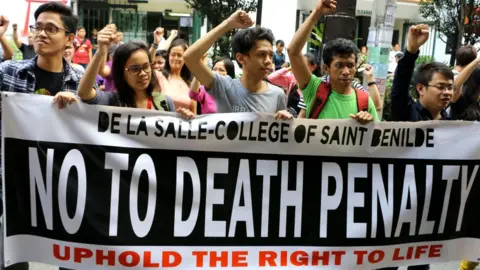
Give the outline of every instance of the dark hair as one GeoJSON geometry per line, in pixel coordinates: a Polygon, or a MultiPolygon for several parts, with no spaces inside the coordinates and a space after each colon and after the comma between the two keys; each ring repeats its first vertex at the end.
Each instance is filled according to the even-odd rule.
{"type": "Polygon", "coordinates": [[[356,45],[353,42],[353,41],[341,38],[338,38],[327,43],[323,50],[323,61],[328,67],[332,63],[334,56],[341,57],[351,57],[353,54],[355,57],[355,64],[358,60],[358,55],[360,52],[356,45]]]}
{"type": "MultiPolygon", "coordinates": [[[[185,52],[188,48],[188,44],[185,40],[181,39],[175,39],[171,44],[169,48],[168,49],[167,54],[164,71],[163,72],[164,76],[168,79],[171,73],[171,69],[169,61],[170,54],[172,49],[176,47],[182,47],[185,52]]],[[[192,76],[190,71],[186,65],[184,64],[181,70],[180,75],[186,84],[187,83],[189,86],[192,79],[192,76]]]]}
{"type": "Polygon", "coordinates": [[[166,61],[168,54],[166,50],[160,50],[156,52],[155,56],[160,56],[164,58],[166,61]]]}
{"type": "Polygon", "coordinates": [[[81,26],[79,26],[78,28],[77,26],[77,31],[81,30],[85,30],[85,27],[81,26]]]}
{"type": "Polygon", "coordinates": [[[321,77],[321,66],[319,61],[317,57],[312,53],[306,53],[304,56],[306,57],[309,64],[313,66],[314,65],[316,65],[317,66],[315,70],[311,73],[314,75],[318,77],[321,77]]]}
{"type": "MultiPolygon", "coordinates": [[[[267,40],[273,46],[274,39],[275,39],[273,34],[271,30],[266,28],[260,27],[253,27],[255,28],[250,28],[238,31],[235,35],[232,40],[232,49],[235,56],[237,53],[244,54],[248,54],[251,49],[256,45],[256,41],[267,40]]],[[[241,67],[243,66],[240,63],[237,64],[241,67]]]]}
{"type": "Polygon", "coordinates": [[[462,88],[462,92],[463,92],[462,96],[466,98],[466,106],[459,109],[461,111],[457,112],[452,106],[452,113],[455,119],[465,120],[470,121],[480,121],[480,105],[478,101],[480,95],[479,91],[480,89],[480,67],[477,67],[465,83],[462,88]]]}
{"type": "Polygon", "coordinates": [[[220,59],[216,61],[215,61],[212,68],[219,62],[223,62],[228,76],[230,76],[233,80],[235,77],[235,67],[232,60],[229,58],[222,58],[224,59],[220,59]]]}
{"type": "Polygon", "coordinates": [[[285,46],[285,44],[283,40],[277,40],[275,44],[277,46],[281,45],[279,46],[285,46]]]}
{"type": "Polygon", "coordinates": [[[64,26],[68,31],[68,33],[73,33],[77,27],[79,19],[76,15],[74,15],[71,8],[63,4],[56,2],[51,2],[40,5],[38,8],[35,12],[34,15],[35,20],[37,20],[41,13],[47,12],[51,12],[59,14],[64,25],[64,26]]]}
{"type": "Polygon", "coordinates": [[[430,83],[435,73],[439,73],[445,77],[449,79],[454,80],[454,75],[451,69],[446,65],[442,63],[436,62],[433,62],[429,63],[423,64],[417,67],[414,82],[414,86],[418,84],[427,85],[430,83]]]}
{"type": "MultiPolygon", "coordinates": [[[[118,96],[119,100],[119,106],[136,107],[135,98],[135,90],[130,87],[124,77],[125,66],[131,55],[137,51],[143,51],[147,54],[149,58],[149,62],[151,62],[149,51],[149,47],[142,41],[138,40],[134,40],[122,45],[121,45],[116,49],[113,60],[112,67],[112,76],[118,96]]],[[[146,90],[149,97],[151,96],[153,91],[160,91],[160,86],[157,78],[153,69],[151,69],[151,80],[149,85],[146,90]]]]}
{"type": "Polygon", "coordinates": [[[456,60],[456,64],[459,66],[466,66],[472,62],[477,58],[477,50],[472,45],[468,45],[460,48],[456,51],[456,55],[455,56],[456,60]]]}

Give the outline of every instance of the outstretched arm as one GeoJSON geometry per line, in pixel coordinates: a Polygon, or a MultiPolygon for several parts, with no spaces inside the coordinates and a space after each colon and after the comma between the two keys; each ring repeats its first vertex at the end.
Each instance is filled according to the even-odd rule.
{"type": "Polygon", "coordinates": [[[294,35],[293,39],[289,45],[287,50],[290,61],[294,75],[300,88],[301,89],[305,89],[310,81],[312,73],[308,67],[307,63],[302,55],[302,50],[312,32],[313,28],[321,16],[327,15],[333,13],[336,8],[336,0],[332,0],[328,1],[328,4],[323,1],[325,0],[319,0],[319,1],[316,7],[294,35]]]}
{"type": "Polygon", "coordinates": [[[201,84],[208,88],[212,87],[214,75],[210,69],[202,63],[202,58],[211,46],[226,33],[236,28],[244,29],[252,26],[253,22],[247,13],[241,10],[239,10],[230,16],[230,17],[208,33],[202,38],[196,42],[185,52],[184,57],[185,64],[187,65],[190,70],[201,84]]]}

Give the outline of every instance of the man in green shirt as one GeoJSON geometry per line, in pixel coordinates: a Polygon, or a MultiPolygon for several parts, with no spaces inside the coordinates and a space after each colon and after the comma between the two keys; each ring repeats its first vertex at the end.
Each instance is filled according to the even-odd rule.
{"type": "MultiPolygon", "coordinates": [[[[336,39],[326,44],[323,50],[323,67],[331,81],[326,82],[331,89],[327,100],[324,104],[323,108],[317,118],[320,119],[339,119],[352,118],[363,124],[373,121],[379,121],[375,106],[371,98],[368,98],[368,111],[360,111],[357,100],[358,93],[351,86],[356,70],[357,58],[359,51],[353,42],[345,39],[336,39]]],[[[307,64],[302,56],[302,50],[308,39],[312,31],[314,26],[320,17],[334,13],[336,6],[336,0],[325,1],[319,0],[317,6],[296,33],[288,48],[288,52],[293,72],[300,88],[307,108],[306,112],[307,118],[312,118],[312,110],[318,101],[316,100],[317,92],[322,81],[322,79],[312,74],[307,64]]],[[[375,84],[372,80],[368,85],[375,84]]]]}

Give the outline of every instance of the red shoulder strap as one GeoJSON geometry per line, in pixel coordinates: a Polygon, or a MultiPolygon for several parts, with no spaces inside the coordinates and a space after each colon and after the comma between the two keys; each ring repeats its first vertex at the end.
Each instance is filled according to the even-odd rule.
{"type": "Polygon", "coordinates": [[[309,119],[318,119],[318,117],[327,101],[331,91],[330,85],[326,82],[322,81],[319,86],[316,93],[316,96],[312,104],[312,107],[310,111],[309,119]]]}
{"type": "Polygon", "coordinates": [[[369,94],[366,92],[359,89],[355,89],[357,101],[357,106],[358,112],[365,111],[369,112],[368,111],[369,99],[369,94]]]}

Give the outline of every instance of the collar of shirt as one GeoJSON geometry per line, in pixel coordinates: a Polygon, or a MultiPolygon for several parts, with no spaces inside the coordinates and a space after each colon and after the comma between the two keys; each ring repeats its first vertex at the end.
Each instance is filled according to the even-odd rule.
{"type": "MultiPolygon", "coordinates": [[[[64,82],[79,82],[81,78],[80,77],[68,63],[64,58],[62,58],[64,70],[64,82]]],[[[18,72],[19,74],[23,74],[27,73],[31,76],[34,76],[34,71],[38,58],[36,55],[33,59],[21,62],[17,62],[23,64],[18,66],[18,72]]]]}
{"type": "MultiPolygon", "coordinates": [[[[415,108],[418,113],[422,119],[427,120],[433,120],[433,118],[431,114],[420,102],[416,102],[415,104],[415,108]]],[[[451,120],[451,118],[447,111],[445,109],[440,112],[441,116],[441,119],[439,120],[451,120]]]]}

